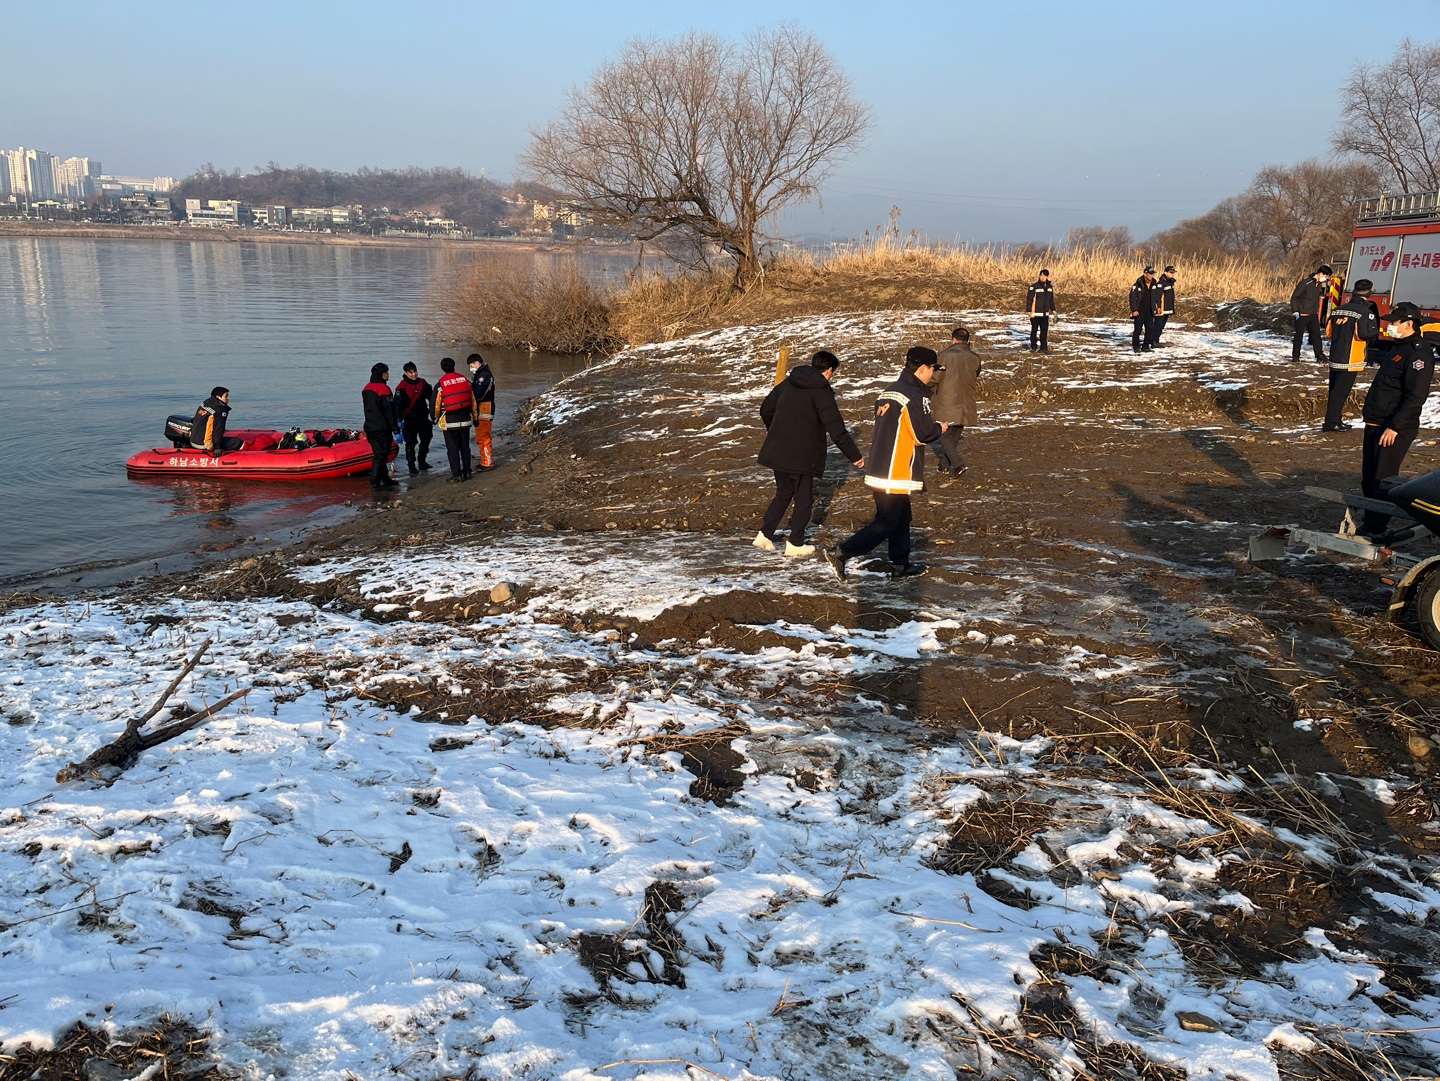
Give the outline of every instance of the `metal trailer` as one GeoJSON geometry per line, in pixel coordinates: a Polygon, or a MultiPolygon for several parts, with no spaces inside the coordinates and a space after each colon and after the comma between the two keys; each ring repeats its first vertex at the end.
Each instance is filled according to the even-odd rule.
{"type": "MultiPolygon", "coordinates": [[[[1413,543],[1436,537],[1437,515],[1426,509],[1433,505],[1411,492],[1409,499],[1395,502],[1315,487],[1307,487],[1304,494],[1347,507],[1338,531],[1331,533],[1293,527],[1274,527],[1249,539],[1249,557],[1252,562],[1282,558],[1292,546],[1310,556],[1322,550],[1359,559],[1379,572],[1381,583],[1393,587],[1386,618],[1392,622],[1413,621],[1428,646],[1440,650],[1440,554],[1422,555],[1403,550],[1413,543]],[[1372,539],[1359,535],[1355,511],[1375,511],[1403,521],[1382,537],[1372,539]],[[1412,506],[1418,500],[1422,507],[1412,506]]],[[[1411,482],[1394,486],[1388,493],[1391,499],[1425,482],[1440,482],[1440,470],[1411,482]]]]}

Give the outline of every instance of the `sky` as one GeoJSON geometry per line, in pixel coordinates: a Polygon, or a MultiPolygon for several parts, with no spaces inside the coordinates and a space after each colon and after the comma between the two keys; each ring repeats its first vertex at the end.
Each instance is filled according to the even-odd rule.
{"type": "Polygon", "coordinates": [[[61,21],[44,4],[15,5],[5,16],[0,54],[0,144],[98,158],[111,174],[184,176],[204,163],[245,170],[270,161],[335,168],[455,165],[509,180],[532,129],[556,114],[565,94],[632,37],[670,37],[695,28],[731,37],[786,19],[822,40],[873,114],[864,149],[839,166],[819,202],[786,211],[779,232],[842,239],[884,224],[892,204],[901,207],[900,225],[935,241],[1054,241],[1076,224],[1124,225],[1143,238],[1242,189],[1261,166],[1327,155],[1341,88],[1354,64],[1384,62],[1407,33],[1421,41],[1440,38],[1440,0],[1389,0],[1380,18],[1335,0],[1183,3],[823,3],[739,0],[720,6],[614,0],[604,3],[299,0],[242,4],[147,2],[143,17],[119,16],[112,2],[73,0],[61,21]]]}

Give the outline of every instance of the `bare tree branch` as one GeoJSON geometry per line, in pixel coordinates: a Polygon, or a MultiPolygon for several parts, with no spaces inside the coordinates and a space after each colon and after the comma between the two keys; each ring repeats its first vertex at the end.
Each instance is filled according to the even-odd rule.
{"type": "Polygon", "coordinates": [[[593,75],[587,86],[570,90],[560,116],[533,134],[520,164],[533,177],[568,193],[572,202],[599,221],[628,228],[638,239],[676,241],[701,260],[715,250],[734,261],[737,284],[748,282],[760,274],[764,225],[786,206],[814,197],[838,163],[858,149],[869,121],[868,110],[853,97],[849,80],[820,42],[796,26],[786,24],[753,33],[737,46],[711,34],[691,33],[673,40],[633,40],[593,75]]]}
{"type": "Polygon", "coordinates": [[[1381,167],[1388,178],[1406,192],[1440,189],[1440,45],[1417,45],[1407,37],[1389,63],[1382,66],[1356,65],[1341,95],[1341,124],[1332,137],[1333,146],[1340,152],[1358,155],[1381,167]]]}

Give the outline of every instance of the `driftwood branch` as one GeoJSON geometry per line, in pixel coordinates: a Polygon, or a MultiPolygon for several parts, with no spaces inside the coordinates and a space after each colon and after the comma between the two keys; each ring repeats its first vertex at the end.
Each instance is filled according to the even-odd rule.
{"type": "Polygon", "coordinates": [[[240,689],[203,710],[148,732],[142,732],[144,725],[158,714],[186,676],[190,673],[212,643],[207,639],[145,714],[129,721],[120,736],[110,743],[99,748],[79,763],[70,763],[56,773],[56,783],[64,783],[88,776],[104,766],[116,766],[123,770],[133,763],[140,753],[191,730],[249,692],[249,688],[240,689]]]}

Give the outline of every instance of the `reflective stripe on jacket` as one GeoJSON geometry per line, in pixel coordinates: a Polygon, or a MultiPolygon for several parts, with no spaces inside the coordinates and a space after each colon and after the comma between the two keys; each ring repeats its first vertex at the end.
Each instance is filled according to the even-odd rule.
{"type": "Polygon", "coordinates": [[[1327,324],[1327,332],[1331,338],[1330,369],[1359,372],[1366,366],[1368,343],[1377,340],[1379,333],[1379,323],[1377,309],[1373,303],[1361,297],[1356,297],[1346,304],[1336,308],[1331,312],[1327,324]]]}
{"type": "Polygon", "coordinates": [[[442,376],[437,384],[434,408],[434,413],[438,424],[443,429],[471,426],[476,412],[476,406],[473,387],[468,377],[451,371],[442,376]]]}
{"type": "Polygon", "coordinates": [[[877,398],[875,409],[875,433],[870,453],[866,460],[866,486],[892,494],[906,494],[923,489],[923,453],[918,452],[920,447],[939,438],[940,428],[931,415],[929,391],[912,372],[906,371],[877,398]]]}

